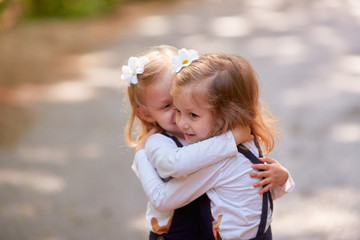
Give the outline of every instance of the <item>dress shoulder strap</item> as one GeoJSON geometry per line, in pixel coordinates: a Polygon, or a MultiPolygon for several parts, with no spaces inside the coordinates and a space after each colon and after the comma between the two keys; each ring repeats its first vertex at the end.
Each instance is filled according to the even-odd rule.
{"type": "MultiPolygon", "coordinates": [[[[267,220],[268,210],[268,203],[270,203],[270,208],[273,213],[273,203],[271,193],[272,192],[268,191],[267,192],[263,194],[262,208],[262,212],[261,216],[260,223],[256,237],[253,239],[258,239],[259,237],[265,233],[265,229],[267,220]]],[[[242,144],[240,144],[236,147],[238,148],[238,152],[242,154],[254,164],[263,164],[251,151],[242,144]]],[[[262,154],[260,146],[258,142],[255,137],[254,142],[259,152],[259,156],[262,157],[262,154]]]]}
{"type": "Polygon", "coordinates": [[[183,145],[175,136],[171,135],[168,134],[164,132],[163,134],[162,132],[163,135],[168,137],[172,139],[174,139],[172,140],[176,143],[177,147],[181,148],[182,146],[183,148],[183,145]]]}

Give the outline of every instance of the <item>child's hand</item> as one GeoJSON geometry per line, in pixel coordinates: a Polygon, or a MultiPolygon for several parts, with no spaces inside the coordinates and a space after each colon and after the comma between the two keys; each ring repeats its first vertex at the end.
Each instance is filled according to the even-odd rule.
{"type": "Polygon", "coordinates": [[[255,136],[251,135],[251,130],[249,126],[242,126],[238,125],[233,129],[232,130],[233,135],[237,146],[238,145],[241,143],[247,142],[253,140],[255,136]]]}
{"type": "Polygon", "coordinates": [[[140,139],[139,140],[137,144],[135,149],[135,153],[136,153],[140,150],[145,148],[145,145],[148,138],[152,135],[160,131],[159,130],[158,128],[152,128],[149,132],[140,139]]]}
{"type": "Polygon", "coordinates": [[[259,187],[264,186],[259,192],[259,194],[262,194],[277,186],[281,186],[285,184],[287,182],[289,175],[287,169],[282,166],[279,162],[274,159],[266,157],[262,158],[259,158],[261,161],[269,164],[256,164],[252,165],[253,170],[254,169],[260,170],[264,170],[262,171],[254,173],[254,172],[250,173],[250,177],[255,178],[264,178],[258,182],[254,183],[254,187],[259,187]]]}

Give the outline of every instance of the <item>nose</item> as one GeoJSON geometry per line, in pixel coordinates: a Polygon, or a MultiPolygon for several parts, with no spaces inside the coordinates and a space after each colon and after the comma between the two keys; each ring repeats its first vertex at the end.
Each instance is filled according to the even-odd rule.
{"type": "Polygon", "coordinates": [[[186,119],[179,114],[178,113],[176,118],[178,127],[183,130],[188,128],[188,124],[186,123],[186,119]]]}

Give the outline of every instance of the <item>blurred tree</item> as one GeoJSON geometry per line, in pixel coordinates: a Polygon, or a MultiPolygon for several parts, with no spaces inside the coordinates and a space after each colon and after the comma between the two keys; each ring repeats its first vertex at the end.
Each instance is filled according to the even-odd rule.
{"type": "Polygon", "coordinates": [[[23,18],[28,19],[51,18],[71,18],[92,17],[115,10],[122,5],[137,2],[162,1],[166,2],[166,0],[0,0],[0,30],[10,28],[23,18]]]}
{"type": "Polygon", "coordinates": [[[0,0],[0,30],[2,29],[6,29],[10,28],[16,24],[20,18],[22,14],[22,6],[20,0],[0,0]]]}
{"type": "Polygon", "coordinates": [[[170,0],[0,0],[0,29],[8,29],[14,26],[20,19],[61,18],[75,18],[92,17],[116,10],[123,5],[134,3],[148,2],[153,1],[161,1],[166,2],[170,0]]]}
{"type": "Polygon", "coordinates": [[[105,12],[109,11],[122,2],[122,0],[22,0],[23,7],[25,16],[31,18],[38,18],[61,17],[85,17],[98,15],[105,12]]]}

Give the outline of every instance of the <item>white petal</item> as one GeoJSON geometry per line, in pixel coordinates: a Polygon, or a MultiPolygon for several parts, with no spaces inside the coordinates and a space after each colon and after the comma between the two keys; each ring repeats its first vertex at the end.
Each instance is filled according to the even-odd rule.
{"type": "Polygon", "coordinates": [[[148,61],[150,61],[148,57],[142,57],[141,56],[140,61],[144,66],[150,62],[148,61]]]}
{"type": "Polygon", "coordinates": [[[137,68],[135,73],[137,74],[140,74],[144,72],[144,65],[140,64],[139,64],[136,66],[137,68]]]}
{"type": "Polygon", "coordinates": [[[130,70],[128,66],[127,65],[123,65],[122,68],[122,72],[128,72],[130,70]]]}
{"type": "Polygon", "coordinates": [[[186,59],[188,59],[188,51],[184,48],[183,48],[179,50],[178,53],[178,54],[180,61],[181,62],[186,59]]]}
{"type": "Polygon", "coordinates": [[[181,65],[180,61],[179,56],[173,56],[171,59],[172,66],[174,67],[172,71],[172,73],[180,71],[178,69],[181,65]]]}
{"type": "Polygon", "coordinates": [[[180,61],[179,57],[177,56],[173,56],[171,60],[172,65],[175,66],[179,65],[180,61]]]}
{"type": "Polygon", "coordinates": [[[139,83],[138,82],[137,75],[133,75],[130,79],[129,84],[130,86],[130,83],[135,84],[139,83]]]}
{"type": "Polygon", "coordinates": [[[189,50],[188,55],[189,55],[189,59],[192,61],[198,59],[199,58],[199,54],[198,51],[194,50],[189,50]]]}
{"type": "Polygon", "coordinates": [[[125,64],[122,68],[122,72],[121,77],[122,80],[126,80],[130,79],[130,78],[132,75],[131,69],[127,66],[125,64]]]}
{"type": "Polygon", "coordinates": [[[130,57],[128,60],[128,66],[132,65],[134,63],[135,59],[135,57],[130,57]]]}
{"type": "Polygon", "coordinates": [[[132,72],[133,70],[134,74],[136,71],[136,67],[138,60],[138,58],[136,57],[130,57],[128,61],[128,65],[132,72]]]}
{"type": "Polygon", "coordinates": [[[136,66],[136,73],[139,74],[143,73],[144,72],[144,68],[147,63],[149,62],[149,58],[147,57],[140,57],[142,58],[137,58],[135,64],[136,64],[135,68],[136,66]]]}

